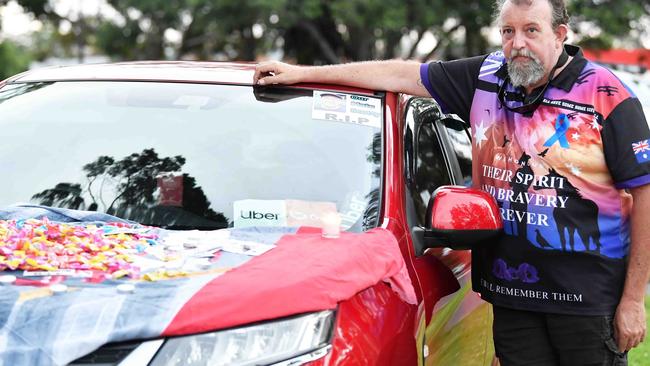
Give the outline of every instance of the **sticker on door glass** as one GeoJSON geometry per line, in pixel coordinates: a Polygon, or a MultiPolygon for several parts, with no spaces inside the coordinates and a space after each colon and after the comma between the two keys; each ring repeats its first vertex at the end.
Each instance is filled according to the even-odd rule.
{"type": "Polygon", "coordinates": [[[355,124],[377,128],[381,128],[381,99],[373,97],[359,95],[324,91],[314,91],[312,114],[313,119],[332,121],[355,124]]]}

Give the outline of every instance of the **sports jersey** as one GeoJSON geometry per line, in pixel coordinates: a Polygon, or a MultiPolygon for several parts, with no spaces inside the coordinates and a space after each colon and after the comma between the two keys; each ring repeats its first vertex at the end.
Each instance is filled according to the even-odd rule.
{"type": "Polygon", "coordinates": [[[494,244],[473,251],[473,288],[486,300],[496,305],[517,309],[567,314],[606,315],[614,313],[623,289],[630,238],[631,195],[624,190],[650,183],[650,132],[639,102],[632,91],[605,68],[586,60],[579,48],[568,45],[564,48],[574,58],[551,82],[538,109],[528,114],[512,112],[502,106],[497,97],[498,88],[505,87],[505,99],[509,106],[517,107],[541,89],[525,96],[522,89],[503,84],[507,74],[506,59],[501,51],[484,56],[449,62],[435,62],[421,65],[422,82],[446,112],[457,114],[470,123],[473,141],[472,158],[473,185],[492,194],[498,203],[504,226],[504,235],[494,244]]]}

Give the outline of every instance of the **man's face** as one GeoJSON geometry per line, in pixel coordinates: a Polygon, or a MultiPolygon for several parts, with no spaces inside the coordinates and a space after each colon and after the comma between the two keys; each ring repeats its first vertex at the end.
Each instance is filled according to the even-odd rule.
{"type": "Polygon", "coordinates": [[[518,5],[508,1],[503,5],[500,16],[500,29],[503,50],[508,62],[508,71],[512,84],[516,86],[533,87],[544,83],[556,62],[562,47],[563,36],[552,28],[551,15],[552,11],[550,3],[545,0],[534,0],[531,5],[522,4],[518,5]]]}

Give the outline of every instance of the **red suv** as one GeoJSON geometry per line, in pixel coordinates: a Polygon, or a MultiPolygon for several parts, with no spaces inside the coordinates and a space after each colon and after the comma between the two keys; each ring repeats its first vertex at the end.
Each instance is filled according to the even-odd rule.
{"type": "Polygon", "coordinates": [[[143,62],[42,69],[20,74],[0,83],[0,120],[4,138],[0,150],[0,170],[6,175],[0,182],[0,241],[1,259],[5,286],[0,304],[0,356],[6,364],[147,365],[488,365],[494,362],[489,306],[470,290],[470,248],[499,233],[501,221],[491,196],[465,187],[471,185],[471,142],[464,124],[456,117],[443,114],[433,99],[329,85],[304,84],[288,87],[258,87],[252,85],[254,65],[187,62],[143,62]],[[89,229],[98,241],[121,234],[140,240],[128,259],[137,272],[118,272],[102,261],[112,254],[100,253],[99,267],[65,267],[56,255],[32,250],[35,245],[67,235],[71,243],[82,242],[89,229]],[[35,271],[24,258],[33,252],[51,258],[46,270],[35,271]],[[21,248],[6,249],[20,235],[21,248]]]}

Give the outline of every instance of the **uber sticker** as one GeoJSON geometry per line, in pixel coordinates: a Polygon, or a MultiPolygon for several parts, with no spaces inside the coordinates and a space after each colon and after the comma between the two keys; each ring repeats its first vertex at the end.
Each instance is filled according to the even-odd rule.
{"type": "Polygon", "coordinates": [[[342,206],[343,208],[340,213],[341,221],[341,226],[346,230],[355,225],[363,216],[365,212],[367,207],[367,203],[363,196],[360,192],[354,191],[354,192],[347,194],[342,206]]]}
{"type": "Polygon", "coordinates": [[[254,226],[286,226],[287,220],[285,200],[258,200],[248,199],[246,200],[239,200],[234,202],[234,227],[238,228],[254,226]]]}
{"type": "Polygon", "coordinates": [[[381,128],[381,102],[380,98],[352,94],[322,91],[314,91],[312,114],[313,119],[332,121],[355,124],[377,128],[381,128]]]}
{"type": "Polygon", "coordinates": [[[332,202],[325,202],[294,200],[248,200],[234,201],[234,227],[266,226],[306,226],[321,227],[321,217],[325,214],[337,212],[336,204],[332,202]]]}

